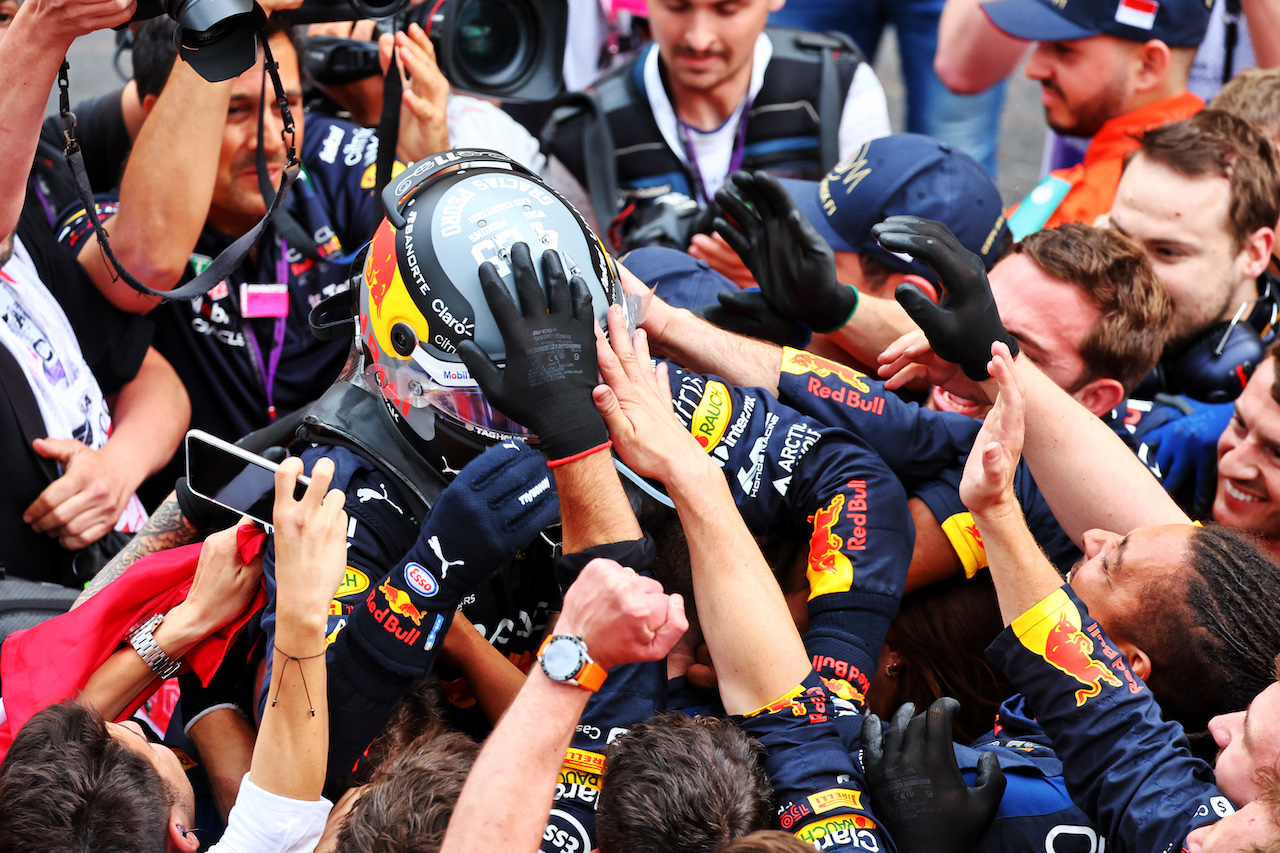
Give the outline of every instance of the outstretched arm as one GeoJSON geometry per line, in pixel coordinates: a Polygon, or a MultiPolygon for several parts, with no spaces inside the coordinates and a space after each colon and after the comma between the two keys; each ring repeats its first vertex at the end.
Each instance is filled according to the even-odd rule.
{"type": "MultiPolygon", "coordinates": [[[[574,683],[553,682],[540,668],[535,666],[512,706],[486,741],[460,795],[441,849],[442,853],[477,850],[537,851],[554,795],[555,782],[576,725],[591,693],[574,683]],[[495,800],[493,792],[504,792],[495,800]]],[[[681,596],[664,594],[660,584],[610,560],[597,559],[588,564],[566,594],[556,633],[581,637],[595,661],[607,669],[619,664],[662,659],[688,627],[681,596]]]]}
{"type": "Polygon", "coordinates": [[[1038,546],[1027,526],[1013,487],[1014,475],[1022,448],[1024,432],[1024,402],[1021,385],[1013,370],[1013,360],[1004,344],[994,344],[990,372],[999,389],[994,404],[975,440],[973,451],[969,455],[960,489],[961,498],[974,517],[986,550],[1005,626],[1059,588],[1061,579],[1038,546]]]}
{"type": "Polygon", "coordinates": [[[333,463],[326,459],[316,463],[311,472],[311,482],[300,502],[293,498],[294,485],[303,468],[301,460],[293,457],[280,464],[275,476],[274,537],[278,591],[276,632],[271,653],[274,657],[269,690],[250,769],[249,780],[267,792],[297,800],[318,801],[325,779],[329,729],[325,653],[326,613],[345,571],[347,516],[343,509],[345,497],[341,491],[327,489],[333,477],[333,463]]]}
{"type": "Polygon", "coordinates": [[[35,153],[49,95],[61,63],[75,38],[98,29],[118,26],[129,20],[136,7],[134,0],[76,0],[70,3],[51,0],[27,0],[19,9],[0,41],[0,68],[5,68],[5,85],[0,88],[0,150],[4,151],[9,168],[0,171],[0,238],[14,232],[24,203],[26,182],[35,153]]]}
{"type": "MultiPolygon", "coordinates": [[[[232,81],[207,83],[186,61],[176,59],[165,86],[149,113],[135,141],[121,181],[119,211],[103,222],[111,237],[111,248],[123,266],[148,286],[161,291],[173,288],[180,280],[208,216],[213,194],[225,124],[256,122],[257,112],[242,104],[231,104],[232,81]],[[165,239],[155,240],[155,234],[165,234],[165,239]]],[[[159,304],[158,298],[141,295],[117,276],[95,237],[86,238],[77,256],[103,295],[121,310],[144,314],[159,304]]],[[[265,133],[274,132],[270,120],[265,133]]]]}
{"type": "Polygon", "coordinates": [[[948,0],[944,6],[939,23],[937,52],[934,61],[934,68],[940,80],[956,94],[977,94],[990,88],[1016,71],[1030,43],[1011,37],[994,26],[981,9],[979,0],[948,0]]]}

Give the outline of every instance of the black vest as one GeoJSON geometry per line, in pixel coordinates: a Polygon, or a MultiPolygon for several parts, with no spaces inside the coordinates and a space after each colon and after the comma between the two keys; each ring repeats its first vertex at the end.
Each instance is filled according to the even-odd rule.
{"type": "MultiPolygon", "coordinates": [[[[747,119],[743,169],[763,169],[782,176],[818,180],[838,161],[836,139],[844,102],[856,71],[865,58],[854,45],[833,37],[785,28],[766,29],[774,49],[759,92],[751,103],[747,119]],[[824,129],[830,141],[824,147],[824,129]]],[[[654,118],[644,86],[644,54],[606,75],[594,85],[613,137],[618,186],[625,204],[675,191],[694,198],[692,173],[665,141],[654,118]]]]}

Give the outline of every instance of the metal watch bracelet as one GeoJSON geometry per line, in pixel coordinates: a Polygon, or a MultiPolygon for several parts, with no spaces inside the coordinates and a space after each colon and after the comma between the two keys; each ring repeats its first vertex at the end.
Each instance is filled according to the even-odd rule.
{"type": "Polygon", "coordinates": [[[164,619],[164,614],[156,613],[135,625],[126,636],[131,645],[156,676],[163,680],[171,677],[177,673],[182,664],[181,660],[174,661],[159,647],[154,638],[154,632],[164,619]]]}

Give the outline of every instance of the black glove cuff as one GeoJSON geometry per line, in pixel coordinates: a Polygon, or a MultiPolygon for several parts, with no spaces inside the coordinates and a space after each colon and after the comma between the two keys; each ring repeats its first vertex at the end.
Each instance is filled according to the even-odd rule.
{"type": "Polygon", "coordinates": [[[859,293],[855,287],[841,284],[828,302],[820,310],[800,319],[816,332],[823,334],[833,332],[844,326],[851,318],[856,311],[859,300],[859,293]]]}
{"type": "Polygon", "coordinates": [[[603,419],[596,409],[589,390],[585,391],[578,390],[547,398],[539,407],[539,424],[534,427],[539,440],[539,448],[549,463],[570,458],[609,443],[609,435],[603,419]]]}

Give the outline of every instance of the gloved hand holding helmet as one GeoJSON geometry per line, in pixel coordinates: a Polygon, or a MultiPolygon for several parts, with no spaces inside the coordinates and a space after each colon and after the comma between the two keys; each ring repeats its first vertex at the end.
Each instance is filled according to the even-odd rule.
{"type": "Polygon", "coordinates": [[[537,443],[539,432],[546,433],[551,445],[542,449],[554,458],[581,438],[563,435],[564,422],[579,415],[559,410],[552,422],[538,416],[543,394],[558,394],[548,385],[517,393],[511,381],[487,399],[460,351],[468,341],[471,365],[529,366],[529,341],[519,338],[521,354],[507,351],[518,340],[505,337],[485,296],[506,291],[507,320],[520,320],[516,305],[550,298],[557,315],[582,322],[572,334],[585,337],[590,364],[583,363],[578,382],[587,385],[585,410],[596,417],[589,395],[595,379],[592,321],[602,325],[610,304],[624,302],[616,266],[578,211],[530,171],[495,151],[455,149],[424,159],[399,174],[382,193],[388,217],[376,230],[364,263],[360,302],[360,337],[365,351],[365,383],[379,391],[402,433],[421,453],[424,443],[438,450],[442,441],[467,446],[468,454],[445,459],[456,468],[487,445],[513,437],[537,443]],[[554,294],[573,290],[574,298],[558,305],[554,294]],[[527,243],[528,252],[513,249],[527,243]]]}

